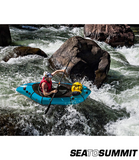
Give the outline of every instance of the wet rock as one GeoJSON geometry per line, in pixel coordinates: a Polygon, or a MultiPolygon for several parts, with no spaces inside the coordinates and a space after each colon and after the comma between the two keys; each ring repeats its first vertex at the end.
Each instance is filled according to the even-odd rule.
{"type": "Polygon", "coordinates": [[[47,57],[46,53],[42,51],[42,50],[38,48],[26,47],[18,47],[14,49],[14,52],[19,56],[33,55],[36,55],[34,54],[39,55],[45,57],[47,57]]]}
{"type": "Polygon", "coordinates": [[[11,52],[2,59],[6,62],[11,58],[16,58],[20,56],[35,55],[39,55],[43,57],[47,57],[46,53],[41,50],[42,49],[29,47],[19,46],[21,47],[15,47],[13,50],[13,52],[11,52]]]}
{"type": "Polygon", "coordinates": [[[11,44],[11,37],[9,27],[8,25],[0,25],[0,46],[7,46],[11,44]]]}
{"type": "Polygon", "coordinates": [[[114,24],[110,25],[102,24],[95,25],[91,24],[86,24],[84,27],[84,32],[85,36],[99,41],[103,41],[107,43],[113,47],[122,46],[120,47],[125,46],[129,47],[133,45],[134,45],[135,36],[129,25],[114,24]]]}
{"type": "Polygon", "coordinates": [[[84,77],[85,76],[87,76],[89,80],[93,81],[95,85],[99,88],[103,83],[107,76],[110,66],[110,57],[109,53],[101,49],[94,41],[77,36],[73,37],[72,37],[65,42],[50,58],[49,60],[53,68],[58,69],[65,67],[68,63],[70,61],[69,65],[67,69],[67,74],[69,74],[71,79],[73,82],[78,81],[84,77]]]}

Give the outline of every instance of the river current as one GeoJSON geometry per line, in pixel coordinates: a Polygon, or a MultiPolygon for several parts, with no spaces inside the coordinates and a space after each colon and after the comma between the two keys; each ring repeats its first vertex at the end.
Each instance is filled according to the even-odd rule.
{"type": "MultiPolygon", "coordinates": [[[[120,47],[114,48],[103,42],[95,41],[101,48],[109,53],[111,57],[111,64],[107,79],[100,89],[98,89],[87,80],[84,81],[84,85],[91,89],[91,94],[83,103],[76,105],[71,105],[63,106],[57,105],[51,107],[48,114],[46,116],[44,113],[46,106],[39,105],[26,97],[16,92],[16,88],[22,84],[30,82],[37,82],[41,81],[43,73],[45,70],[52,72],[52,69],[48,61],[48,58],[44,58],[36,55],[32,56],[32,55],[23,57],[11,58],[8,62],[4,62],[2,58],[12,52],[15,46],[21,45],[39,48],[45,52],[49,57],[69,38],[73,36],[79,36],[84,37],[83,28],[69,28],[64,26],[59,28],[49,27],[48,28],[42,27],[34,31],[20,29],[10,26],[10,29],[13,45],[0,48],[0,122],[1,126],[0,131],[0,135],[64,135],[68,136],[72,135],[77,136],[87,135],[88,136],[99,135],[128,136],[139,136],[139,60],[139,42],[135,41],[135,45],[129,48],[125,47],[120,47]]],[[[64,77],[63,82],[70,82],[70,79],[64,77]]],[[[52,80],[58,81],[61,76],[57,76],[52,80]]],[[[139,37],[138,32],[134,36],[139,37]]]]}

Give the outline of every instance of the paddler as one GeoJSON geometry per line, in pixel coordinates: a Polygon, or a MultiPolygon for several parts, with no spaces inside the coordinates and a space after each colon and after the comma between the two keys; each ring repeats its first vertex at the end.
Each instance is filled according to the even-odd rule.
{"type": "Polygon", "coordinates": [[[40,87],[40,89],[44,96],[48,96],[54,93],[58,93],[57,92],[56,88],[55,90],[52,90],[52,77],[56,74],[62,72],[66,72],[66,70],[64,69],[62,70],[57,70],[52,73],[46,72],[44,72],[43,76],[44,76],[39,85],[40,87]]]}

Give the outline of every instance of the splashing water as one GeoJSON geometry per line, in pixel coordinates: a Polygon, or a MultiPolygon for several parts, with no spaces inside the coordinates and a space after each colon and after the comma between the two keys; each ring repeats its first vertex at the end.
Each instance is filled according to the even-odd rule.
{"type": "MultiPolygon", "coordinates": [[[[48,115],[44,115],[44,111],[47,106],[42,106],[23,96],[16,92],[16,88],[22,84],[30,82],[38,82],[42,79],[43,72],[47,70],[52,72],[47,58],[43,58],[35,55],[31,56],[12,58],[7,62],[2,61],[3,57],[13,51],[14,46],[2,47],[0,49],[0,91],[1,89],[0,98],[0,120],[1,124],[0,135],[64,135],[68,136],[73,135],[121,135],[139,135],[139,118],[138,120],[139,112],[139,73],[138,75],[139,67],[139,53],[138,55],[139,47],[138,42],[130,48],[123,47],[119,48],[113,48],[103,42],[96,41],[100,47],[108,52],[111,56],[111,65],[107,80],[100,89],[98,89],[88,81],[84,81],[84,85],[91,89],[91,93],[85,102],[77,105],[63,106],[52,106],[48,115]]],[[[46,28],[43,27],[35,31],[28,31],[11,27],[10,28],[12,38],[12,42],[16,45],[22,45],[40,48],[50,57],[67,39],[73,36],[83,36],[83,28],[76,28],[70,29],[67,27],[61,27],[57,29],[52,27],[46,28]]],[[[54,81],[58,81],[61,77],[59,76],[54,77],[54,81]]],[[[71,80],[64,78],[63,81],[68,82],[71,80]]]]}

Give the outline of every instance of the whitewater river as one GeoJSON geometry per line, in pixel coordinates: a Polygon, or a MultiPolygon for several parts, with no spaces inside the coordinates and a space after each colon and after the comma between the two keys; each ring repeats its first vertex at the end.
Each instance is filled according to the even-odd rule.
{"type": "MultiPolygon", "coordinates": [[[[36,55],[16,58],[12,58],[7,62],[2,61],[3,57],[13,51],[14,47],[20,45],[39,48],[45,52],[49,57],[69,38],[73,36],[79,36],[84,37],[83,28],[72,28],[64,27],[56,28],[52,27],[46,28],[43,27],[35,31],[29,31],[12,27],[10,27],[10,30],[12,38],[13,46],[3,47],[0,48],[0,118],[0,135],[67,135],[65,136],[74,135],[103,135],[126,136],[139,136],[139,62],[139,42],[136,41],[135,45],[129,48],[124,47],[120,48],[113,48],[105,43],[96,41],[99,46],[110,54],[111,58],[111,65],[107,80],[99,90],[88,81],[84,80],[84,85],[91,89],[91,93],[84,103],[76,105],[63,106],[57,105],[51,107],[47,115],[44,114],[46,107],[36,103],[24,96],[16,92],[16,88],[22,84],[30,82],[39,82],[42,78],[43,72],[47,70],[51,72],[52,70],[47,59],[36,55]]],[[[64,77],[63,82],[70,82],[70,79],[64,77]]],[[[52,80],[58,81],[61,76],[57,76],[52,80]]]]}

